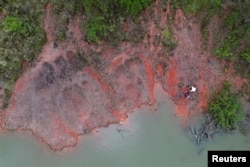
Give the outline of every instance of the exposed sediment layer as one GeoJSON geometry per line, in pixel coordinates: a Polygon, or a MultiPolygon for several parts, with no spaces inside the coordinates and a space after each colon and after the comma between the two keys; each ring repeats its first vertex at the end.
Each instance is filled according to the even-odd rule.
{"type": "MultiPolygon", "coordinates": [[[[202,50],[201,41],[201,34],[199,28],[199,23],[186,19],[182,11],[177,10],[174,17],[174,24],[171,25],[178,44],[171,57],[168,56],[167,50],[161,43],[157,43],[158,39],[161,38],[161,30],[169,28],[168,19],[172,17],[169,5],[166,7],[161,6],[160,1],[156,1],[154,9],[147,9],[145,16],[140,18],[146,33],[141,42],[136,43],[122,42],[116,48],[102,44],[96,46],[90,45],[82,40],[79,28],[79,20],[76,18],[75,22],[69,25],[72,36],[62,42],[55,43],[53,36],[54,27],[53,18],[50,14],[50,5],[45,6],[47,11],[45,25],[48,41],[34,66],[23,74],[17,82],[12,96],[10,105],[6,110],[1,112],[1,126],[3,130],[31,130],[35,136],[46,143],[54,150],[58,150],[76,145],[78,140],[79,135],[90,133],[93,129],[107,126],[113,123],[119,123],[123,121],[127,118],[127,113],[142,105],[154,104],[155,100],[153,92],[155,82],[161,83],[162,87],[172,98],[176,104],[176,114],[187,118],[190,113],[203,111],[206,107],[208,98],[208,93],[210,89],[215,89],[225,78],[221,73],[220,65],[213,57],[202,50]],[[183,97],[183,88],[179,87],[180,84],[185,85],[196,85],[199,90],[192,95],[190,100],[183,97]],[[79,54],[84,55],[88,63],[79,58],[79,54]],[[149,10],[154,11],[152,15],[149,10]]],[[[127,30],[131,28],[128,23],[127,30]]]]}

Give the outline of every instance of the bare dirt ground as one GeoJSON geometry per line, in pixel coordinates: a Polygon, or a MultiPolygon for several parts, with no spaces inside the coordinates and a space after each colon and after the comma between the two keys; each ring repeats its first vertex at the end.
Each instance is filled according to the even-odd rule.
{"type": "MultiPolygon", "coordinates": [[[[119,123],[127,119],[127,113],[142,105],[155,105],[155,100],[153,90],[156,82],[160,83],[164,89],[176,104],[176,115],[182,117],[185,123],[193,113],[205,111],[210,96],[221,84],[223,80],[234,78],[229,74],[224,76],[220,63],[211,55],[203,51],[199,22],[187,19],[181,10],[177,10],[175,14],[170,11],[170,5],[165,6],[158,0],[153,6],[147,9],[144,15],[139,18],[146,33],[138,43],[128,42],[119,43],[117,47],[110,46],[103,42],[98,45],[91,45],[84,41],[79,26],[79,18],[75,18],[74,22],[68,26],[68,35],[66,41],[54,42],[54,17],[49,3],[45,8],[46,12],[44,26],[47,36],[47,42],[37,60],[30,69],[26,70],[17,82],[8,108],[1,113],[2,130],[30,130],[37,138],[46,143],[54,150],[59,150],[76,145],[78,140],[78,136],[89,133],[94,129],[114,123],[119,123]],[[172,28],[178,45],[170,57],[167,49],[159,42],[162,30],[167,29],[171,17],[173,20],[172,28]],[[192,94],[190,99],[184,99],[185,85],[195,85],[199,90],[192,94]],[[85,56],[91,66],[82,66],[82,60],[78,57],[79,51],[85,56]]],[[[244,82],[240,77],[233,81],[238,89],[244,82]]],[[[129,31],[133,26],[125,22],[124,31],[129,31]]]]}

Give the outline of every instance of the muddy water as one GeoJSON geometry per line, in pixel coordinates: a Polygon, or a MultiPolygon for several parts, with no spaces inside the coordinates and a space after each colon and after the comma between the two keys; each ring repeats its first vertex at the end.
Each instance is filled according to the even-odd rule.
{"type": "Polygon", "coordinates": [[[152,108],[148,107],[142,107],[136,112],[129,115],[129,120],[121,125],[112,125],[108,128],[102,128],[86,136],[82,137],[80,142],[74,149],[68,150],[64,153],[55,154],[43,145],[28,135],[14,134],[0,134],[0,167],[46,167],[100,167],[98,166],[107,167],[150,167],[154,166],[157,167],[166,166],[177,167],[184,166],[191,167],[196,166],[203,167],[207,166],[207,150],[250,150],[250,138],[237,133],[224,135],[223,134],[215,136],[213,141],[204,143],[198,146],[193,141],[183,130],[179,120],[174,116],[173,109],[173,104],[168,101],[166,95],[156,92],[158,100],[158,110],[152,113],[152,108]]]}

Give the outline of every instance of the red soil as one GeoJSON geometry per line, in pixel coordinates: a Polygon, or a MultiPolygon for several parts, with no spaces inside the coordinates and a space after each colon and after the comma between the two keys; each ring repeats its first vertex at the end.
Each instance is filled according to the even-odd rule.
{"type": "MultiPolygon", "coordinates": [[[[5,130],[31,130],[34,135],[42,141],[46,143],[54,150],[59,150],[76,145],[79,135],[86,134],[97,128],[107,126],[112,123],[119,123],[127,119],[127,113],[132,111],[134,108],[155,103],[155,99],[153,91],[157,81],[160,81],[164,89],[172,98],[176,105],[176,114],[187,120],[191,113],[201,112],[206,109],[210,93],[217,89],[225,78],[221,71],[221,66],[213,57],[202,50],[201,43],[201,34],[199,28],[199,24],[192,20],[187,20],[181,10],[178,10],[174,17],[173,31],[178,44],[168,62],[168,70],[166,70],[166,49],[160,44],[154,43],[161,34],[162,29],[167,28],[167,23],[168,19],[173,17],[170,8],[169,4],[165,7],[161,5],[161,1],[158,0],[154,6],[152,17],[148,8],[146,14],[140,18],[142,23],[147,31],[141,42],[137,43],[122,42],[115,48],[101,43],[97,46],[91,45],[82,40],[78,17],[73,23],[68,26],[73,35],[68,37],[64,42],[57,42],[57,47],[54,47],[54,32],[55,28],[53,14],[50,9],[50,4],[45,5],[46,13],[44,26],[48,40],[41,53],[35,66],[28,70],[26,70],[16,83],[9,107],[0,115],[3,123],[1,127],[5,130]],[[79,61],[76,55],[78,50],[80,50],[87,56],[91,63],[91,67],[79,68],[79,61]],[[190,99],[184,99],[185,87],[179,87],[180,82],[184,85],[197,85],[198,91],[192,94],[190,99]],[[147,16],[147,22],[142,18],[147,16]]],[[[126,30],[132,29],[130,24],[124,24],[126,30]]]]}

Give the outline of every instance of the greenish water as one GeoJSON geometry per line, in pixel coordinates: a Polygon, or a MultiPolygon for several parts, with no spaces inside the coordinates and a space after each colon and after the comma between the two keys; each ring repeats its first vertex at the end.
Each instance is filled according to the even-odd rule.
{"type": "Polygon", "coordinates": [[[184,131],[180,123],[173,113],[173,105],[169,102],[164,94],[161,93],[157,95],[159,104],[158,110],[154,112],[148,107],[143,107],[134,113],[129,115],[129,120],[122,125],[112,125],[108,128],[102,128],[95,132],[81,138],[79,143],[75,148],[63,153],[55,153],[49,150],[45,145],[40,143],[35,139],[29,135],[18,134],[16,133],[0,135],[0,167],[89,167],[164,167],[168,166],[175,167],[180,167],[184,166],[189,167],[207,167],[207,150],[250,150],[250,138],[237,133],[224,135],[216,135],[212,141],[208,142],[204,142],[198,146],[184,131]],[[120,133],[116,130],[122,130],[120,133]]]}

